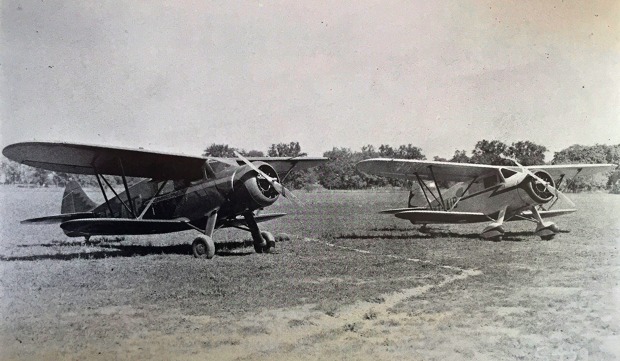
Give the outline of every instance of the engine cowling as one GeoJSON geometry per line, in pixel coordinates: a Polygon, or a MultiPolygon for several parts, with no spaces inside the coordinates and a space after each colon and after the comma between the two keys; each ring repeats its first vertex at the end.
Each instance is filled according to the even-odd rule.
{"type": "MultiPolygon", "coordinates": [[[[258,206],[248,208],[259,208],[271,205],[278,199],[279,194],[267,179],[258,174],[253,170],[248,167],[248,171],[241,175],[240,174],[238,180],[241,184],[241,187],[235,192],[239,200],[244,201],[250,200],[258,206]]],[[[256,164],[259,169],[272,178],[279,180],[277,173],[268,163],[256,164]]]]}
{"type": "MultiPolygon", "coordinates": [[[[545,185],[535,178],[530,176],[528,180],[524,185],[524,187],[529,196],[536,202],[540,204],[546,203],[550,201],[554,198],[554,194],[549,191],[545,185]]],[[[542,170],[538,170],[533,172],[535,175],[551,185],[551,186],[555,187],[554,181],[550,174],[542,170]]]]}

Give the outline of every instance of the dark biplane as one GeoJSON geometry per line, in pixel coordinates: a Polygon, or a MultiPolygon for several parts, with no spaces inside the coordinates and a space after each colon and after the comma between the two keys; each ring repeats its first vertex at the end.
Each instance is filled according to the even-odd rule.
{"type": "Polygon", "coordinates": [[[91,200],[76,182],[68,182],[61,205],[61,214],[25,220],[21,223],[42,224],[59,223],[65,234],[71,237],[88,237],[96,235],[137,235],[169,233],[194,229],[204,234],[193,241],[192,248],[194,256],[200,258],[213,258],[215,247],[212,237],[215,228],[235,227],[251,233],[255,250],[259,253],[269,252],[275,244],[273,234],[259,231],[258,223],[282,217],[285,213],[257,214],[257,211],[274,203],[281,195],[290,199],[295,196],[280,183],[292,171],[315,167],[328,159],[319,157],[256,157],[247,159],[237,153],[237,158],[199,157],[131,149],[62,143],[36,142],[27,142],[10,145],[2,151],[6,157],[23,164],[52,171],[95,176],[106,202],[98,205],[91,200]],[[124,190],[119,193],[112,186],[106,175],[121,176],[124,190]],[[136,184],[128,186],[127,177],[146,178],[136,184]],[[113,197],[108,197],[109,190],[113,193],[113,197]]]}

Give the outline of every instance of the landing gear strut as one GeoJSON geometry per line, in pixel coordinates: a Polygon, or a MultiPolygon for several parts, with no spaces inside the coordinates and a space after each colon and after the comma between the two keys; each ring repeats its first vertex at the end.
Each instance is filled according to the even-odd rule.
{"type": "Polygon", "coordinates": [[[209,215],[203,232],[205,236],[200,236],[195,239],[192,244],[192,252],[194,257],[198,258],[209,259],[213,258],[215,251],[215,245],[212,239],[213,232],[215,228],[217,217],[218,209],[209,214],[209,215]]]}
{"type": "Polygon", "coordinates": [[[481,235],[484,239],[488,239],[494,241],[501,241],[505,232],[502,226],[506,212],[506,208],[504,208],[499,211],[499,214],[497,220],[488,225],[483,231],[481,235]]]}
{"type": "Polygon", "coordinates": [[[543,240],[552,240],[555,236],[559,229],[555,223],[551,222],[544,222],[540,214],[534,205],[531,209],[532,213],[534,216],[537,223],[537,228],[536,226],[535,234],[543,240]]]}
{"type": "Polygon", "coordinates": [[[253,239],[253,245],[256,253],[270,253],[275,246],[275,238],[270,232],[260,231],[257,224],[255,220],[252,212],[246,212],[244,215],[246,222],[253,239]]]}

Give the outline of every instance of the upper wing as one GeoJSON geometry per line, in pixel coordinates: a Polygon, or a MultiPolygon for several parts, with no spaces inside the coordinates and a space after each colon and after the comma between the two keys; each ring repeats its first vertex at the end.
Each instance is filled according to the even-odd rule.
{"type": "MultiPolygon", "coordinates": [[[[248,160],[253,161],[262,161],[270,164],[281,177],[290,171],[307,169],[318,166],[330,159],[323,157],[249,157],[248,160]]],[[[243,161],[235,158],[238,164],[242,165],[243,161]]]]}
{"type": "Polygon", "coordinates": [[[4,148],[3,153],[9,159],[31,166],[59,172],[95,175],[94,174],[125,175],[131,177],[136,177],[160,179],[187,179],[192,180],[201,178],[203,174],[202,167],[206,158],[141,150],[65,143],[37,142],[15,143],[4,148]]]}
{"type": "Polygon", "coordinates": [[[475,177],[483,176],[498,171],[501,167],[488,165],[462,163],[444,162],[413,160],[399,159],[370,159],[359,162],[356,166],[359,171],[369,174],[383,176],[391,178],[414,179],[416,174],[422,179],[427,180],[432,179],[433,173],[438,180],[455,181],[462,181],[471,180],[475,177]]]}
{"type": "MultiPolygon", "coordinates": [[[[64,143],[42,142],[27,142],[12,144],[3,149],[3,154],[10,159],[31,166],[59,172],[94,175],[95,173],[133,177],[174,180],[179,179],[195,180],[203,177],[203,171],[202,167],[207,158],[160,152],[113,147],[64,143]]],[[[288,172],[293,169],[298,170],[316,166],[329,159],[320,157],[262,157],[249,159],[253,161],[264,161],[270,163],[279,174],[288,172]]],[[[232,161],[242,162],[235,158],[223,158],[232,161]]]]}
{"type": "MultiPolygon", "coordinates": [[[[507,168],[516,171],[521,171],[518,167],[510,166],[506,167],[478,164],[442,162],[399,159],[370,159],[359,162],[356,166],[359,171],[370,174],[393,178],[412,179],[417,174],[420,178],[425,180],[432,179],[432,173],[438,180],[457,181],[464,181],[492,173],[502,168],[507,168]]],[[[563,176],[570,178],[577,176],[587,176],[606,171],[614,170],[617,166],[613,164],[571,164],[569,165],[549,165],[531,166],[525,167],[531,170],[543,170],[548,172],[552,177],[556,178],[563,176]]]]}
{"type": "MultiPolygon", "coordinates": [[[[531,170],[543,170],[549,173],[552,177],[556,179],[562,176],[568,178],[572,178],[576,176],[590,176],[602,172],[610,171],[616,169],[617,166],[613,164],[569,164],[567,165],[551,165],[531,166],[525,167],[531,170]]],[[[518,168],[514,169],[518,171],[518,168]]]]}

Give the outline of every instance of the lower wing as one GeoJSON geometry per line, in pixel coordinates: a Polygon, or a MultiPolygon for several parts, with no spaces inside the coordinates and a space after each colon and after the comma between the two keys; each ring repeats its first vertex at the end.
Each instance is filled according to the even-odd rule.
{"type": "Polygon", "coordinates": [[[90,212],[78,212],[74,213],[68,213],[56,215],[27,219],[20,222],[22,224],[52,224],[65,222],[70,220],[79,219],[86,219],[95,217],[94,213],[90,212]]]}
{"type": "MultiPolygon", "coordinates": [[[[255,215],[254,218],[257,223],[265,222],[282,217],[286,215],[286,213],[271,213],[269,214],[255,215]]],[[[226,220],[221,226],[221,228],[246,226],[245,218],[236,218],[231,220],[226,220]]]]}
{"type": "Polygon", "coordinates": [[[151,220],[129,219],[107,218],[99,218],[95,219],[79,219],[71,220],[61,223],[60,227],[64,230],[67,235],[71,237],[102,235],[140,235],[169,233],[194,229],[193,227],[189,225],[189,220],[185,219],[165,220],[151,220]]]}
{"type": "Polygon", "coordinates": [[[442,211],[422,210],[411,209],[396,213],[393,213],[396,217],[408,220],[414,224],[447,224],[470,223],[485,222],[491,220],[484,213],[476,212],[452,212],[442,211]]]}
{"type": "MultiPolygon", "coordinates": [[[[492,218],[480,212],[464,212],[421,210],[408,208],[410,209],[398,209],[382,211],[382,213],[394,214],[398,218],[409,220],[412,224],[449,224],[472,223],[476,223],[492,221],[492,218]]],[[[576,209],[558,209],[560,210],[538,211],[542,218],[548,218],[576,212],[576,209]]],[[[526,220],[537,221],[531,211],[527,210],[506,220],[509,221],[517,221],[526,220]]]]}
{"type": "MultiPolygon", "coordinates": [[[[549,218],[566,214],[574,213],[577,209],[559,209],[557,210],[547,210],[549,211],[540,210],[538,211],[542,218],[549,218]]],[[[536,221],[536,219],[530,210],[526,210],[508,220],[510,221],[529,220],[536,221]]]]}

